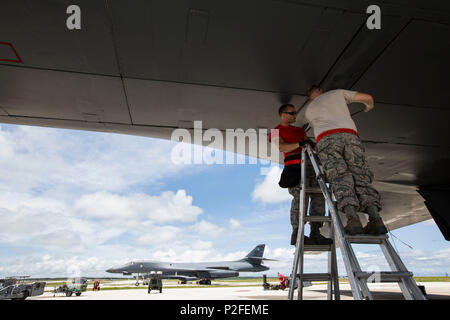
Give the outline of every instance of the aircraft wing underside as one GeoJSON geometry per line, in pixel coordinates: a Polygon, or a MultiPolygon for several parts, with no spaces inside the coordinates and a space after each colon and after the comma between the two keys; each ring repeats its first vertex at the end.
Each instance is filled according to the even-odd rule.
{"type": "MultiPolygon", "coordinates": [[[[369,113],[358,112],[360,105],[350,105],[361,137],[365,143],[368,161],[375,174],[377,186],[382,196],[384,208],[382,214],[391,229],[430,219],[428,207],[438,208],[436,196],[447,198],[450,179],[450,132],[448,125],[450,106],[448,84],[450,43],[441,39],[450,39],[450,3],[418,0],[406,4],[402,1],[378,1],[382,11],[382,30],[368,30],[366,24],[368,2],[321,0],[275,0],[217,1],[213,0],[171,1],[66,0],[48,1],[4,0],[0,6],[0,122],[119,133],[169,139],[175,128],[192,128],[195,120],[201,120],[203,129],[272,129],[278,122],[277,107],[288,100],[300,109],[306,101],[305,88],[312,83],[321,84],[325,89],[342,88],[371,93],[375,99],[375,109],[369,113]],[[67,30],[67,6],[77,3],[82,13],[81,30],[67,30]],[[417,189],[427,189],[427,206],[417,189]]],[[[246,148],[242,153],[265,158],[246,148]]],[[[437,214],[448,220],[448,214],[436,209],[437,214]]]]}

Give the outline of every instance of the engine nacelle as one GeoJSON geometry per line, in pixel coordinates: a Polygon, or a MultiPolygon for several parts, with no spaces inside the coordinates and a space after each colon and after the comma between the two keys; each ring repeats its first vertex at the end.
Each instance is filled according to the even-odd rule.
{"type": "Polygon", "coordinates": [[[211,275],[211,278],[220,278],[235,277],[239,276],[239,272],[238,272],[231,270],[211,270],[213,271],[209,271],[211,275]]]}

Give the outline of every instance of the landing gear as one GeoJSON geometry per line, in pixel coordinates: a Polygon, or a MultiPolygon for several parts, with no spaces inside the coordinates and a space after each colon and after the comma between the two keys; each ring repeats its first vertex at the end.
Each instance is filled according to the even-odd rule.
{"type": "Polygon", "coordinates": [[[199,281],[199,284],[202,285],[211,285],[211,280],[209,279],[203,279],[199,281]]]}

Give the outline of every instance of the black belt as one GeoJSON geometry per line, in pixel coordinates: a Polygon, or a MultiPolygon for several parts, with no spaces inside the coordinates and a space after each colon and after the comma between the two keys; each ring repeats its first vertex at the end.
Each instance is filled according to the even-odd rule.
{"type": "Polygon", "coordinates": [[[297,154],[299,153],[295,154],[292,154],[285,157],[284,162],[285,165],[297,164],[301,164],[301,154],[297,154]]]}

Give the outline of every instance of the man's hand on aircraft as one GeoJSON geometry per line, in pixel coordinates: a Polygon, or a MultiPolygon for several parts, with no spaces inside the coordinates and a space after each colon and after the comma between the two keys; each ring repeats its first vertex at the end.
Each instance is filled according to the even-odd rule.
{"type": "Polygon", "coordinates": [[[365,104],[364,112],[368,112],[374,108],[374,104],[365,104]]]}

